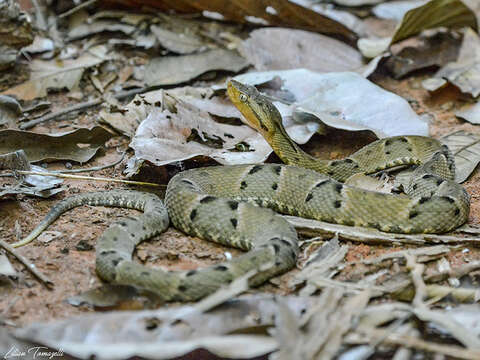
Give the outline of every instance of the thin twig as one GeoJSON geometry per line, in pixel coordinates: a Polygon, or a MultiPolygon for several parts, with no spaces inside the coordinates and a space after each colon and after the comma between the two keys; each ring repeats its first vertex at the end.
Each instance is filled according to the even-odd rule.
{"type": "Polygon", "coordinates": [[[88,0],[88,1],[81,3],[77,6],[59,15],[58,14],[58,18],[63,18],[71,15],[78,11],[95,3],[98,0],[88,0]]]}
{"type": "MultiPolygon", "coordinates": [[[[83,110],[87,108],[95,106],[100,104],[104,102],[104,98],[99,98],[74,105],[70,107],[61,110],[57,112],[51,113],[39,118],[25,122],[18,127],[22,130],[26,130],[40,123],[48,121],[67,114],[71,112],[83,110]]],[[[150,91],[155,89],[158,87],[143,87],[143,88],[120,92],[116,94],[112,96],[118,100],[134,95],[150,91]]]]}
{"type": "Polygon", "coordinates": [[[0,239],[0,246],[4,248],[6,251],[12,255],[19,261],[35,276],[48,288],[54,287],[54,283],[38,270],[34,264],[29,262],[26,258],[21,255],[11,246],[7,243],[0,239]]]}
{"type": "Polygon", "coordinates": [[[424,264],[421,264],[416,261],[416,257],[414,255],[407,252],[405,255],[405,258],[407,262],[407,268],[409,269],[412,282],[415,288],[415,294],[411,304],[416,308],[426,309],[426,305],[423,300],[427,297],[427,289],[422,277],[425,268],[424,264]]]}
{"type": "Polygon", "coordinates": [[[91,180],[96,181],[115,182],[127,184],[132,185],[149,186],[154,187],[162,187],[166,185],[145,182],[133,181],[117,179],[112,178],[94,177],[86,176],[72,175],[60,173],[47,173],[31,171],[26,171],[20,170],[16,173],[27,175],[51,176],[62,178],[76,179],[81,180],[91,180]]]}

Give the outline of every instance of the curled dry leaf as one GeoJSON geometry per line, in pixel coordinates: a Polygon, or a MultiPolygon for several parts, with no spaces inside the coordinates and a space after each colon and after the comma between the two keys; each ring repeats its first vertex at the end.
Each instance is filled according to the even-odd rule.
{"type": "Polygon", "coordinates": [[[59,61],[57,58],[50,61],[34,60],[30,63],[31,72],[30,80],[5,91],[1,94],[12,95],[22,100],[32,100],[36,98],[46,96],[48,90],[53,89],[57,90],[65,88],[70,90],[78,84],[82,76],[85,69],[99,64],[107,59],[107,47],[100,45],[90,49],[77,59],[59,61]]]}
{"type": "MultiPolygon", "coordinates": [[[[263,355],[276,349],[278,343],[270,337],[260,334],[254,330],[273,325],[275,315],[278,310],[278,301],[272,296],[251,296],[237,299],[231,302],[227,302],[207,312],[198,311],[191,306],[163,309],[154,311],[116,312],[101,314],[85,314],[81,316],[49,323],[38,323],[16,331],[15,335],[20,339],[32,341],[57,349],[62,348],[66,353],[86,360],[93,355],[99,359],[121,359],[137,356],[148,358],[165,359],[183,355],[199,348],[204,348],[219,356],[230,358],[248,358],[263,355]],[[227,335],[241,331],[245,335],[227,335]]],[[[283,301],[298,318],[313,302],[312,298],[283,297],[283,301]]]]}
{"type": "Polygon", "coordinates": [[[480,161],[480,136],[460,130],[456,132],[447,135],[440,139],[443,143],[447,145],[454,155],[455,159],[456,173],[455,180],[460,183],[465,181],[475,169],[480,161]]]}
{"type": "Polygon", "coordinates": [[[433,66],[443,66],[452,61],[456,61],[459,51],[461,42],[460,38],[456,34],[449,32],[438,32],[430,37],[421,38],[422,42],[418,46],[412,47],[406,47],[395,53],[385,62],[385,66],[391,71],[395,78],[400,78],[414,71],[433,66]]]}
{"type": "MultiPolygon", "coordinates": [[[[162,10],[175,10],[182,13],[197,13],[201,11],[214,15],[218,18],[243,23],[267,24],[279,26],[285,26],[304,29],[327,34],[340,36],[349,39],[355,39],[355,34],[345,26],[338,22],[330,18],[298,4],[298,1],[280,0],[231,0],[227,2],[206,0],[183,0],[183,2],[154,0],[149,2],[149,6],[162,10]]],[[[109,0],[105,3],[119,4],[133,8],[137,8],[144,3],[139,0],[109,0]]]]}
{"type": "Polygon", "coordinates": [[[391,44],[393,44],[409,37],[417,34],[424,30],[442,26],[452,28],[470,27],[477,30],[478,26],[475,13],[460,0],[432,0],[424,5],[411,10],[406,13],[392,38],[391,44]]]}
{"type": "Polygon", "coordinates": [[[318,34],[311,32],[282,28],[265,28],[252,31],[249,38],[243,41],[239,50],[242,55],[259,70],[263,71],[268,70],[280,70],[302,68],[320,72],[349,71],[360,68],[363,64],[361,54],[353,48],[340,41],[318,34]],[[322,52],[317,50],[322,48],[322,52]]]}
{"type": "Polygon", "coordinates": [[[402,20],[392,37],[387,37],[379,39],[360,39],[358,43],[359,48],[364,55],[368,57],[374,57],[388,50],[391,45],[410,37],[418,34],[424,30],[440,27],[455,28],[470,27],[476,30],[478,26],[475,13],[460,0],[432,0],[423,5],[410,10],[404,15],[402,20]]]}
{"type": "Polygon", "coordinates": [[[223,164],[250,163],[263,162],[271,151],[270,147],[262,137],[252,129],[246,126],[236,126],[218,123],[213,120],[210,115],[187,103],[179,102],[176,106],[177,113],[172,113],[168,110],[151,112],[148,116],[140,125],[130,145],[135,151],[135,160],[146,160],[158,166],[195,157],[201,155],[208,156],[223,164]]]}
{"type": "Polygon", "coordinates": [[[0,125],[8,124],[9,127],[14,127],[18,118],[22,113],[22,108],[20,104],[14,98],[4,95],[0,95],[0,125]]]}
{"type": "Polygon", "coordinates": [[[180,98],[183,102],[188,103],[201,110],[213,115],[225,118],[240,118],[241,114],[231,102],[224,97],[216,96],[211,88],[189,87],[188,86],[165,90],[153,91],[137,96],[126,106],[114,105],[100,111],[100,121],[105,123],[121,133],[129,137],[133,137],[138,126],[147,116],[151,111],[158,111],[163,107],[169,108],[171,105],[173,113],[177,97],[180,98]]]}
{"type": "Polygon", "coordinates": [[[428,124],[419,117],[411,108],[407,101],[400,97],[379,87],[355,73],[331,73],[323,74],[317,77],[316,90],[310,97],[296,104],[295,112],[304,112],[314,115],[322,122],[331,127],[354,131],[363,130],[370,130],[380,138],[389,136],[404,135],[428,135],[428,124]]]}
{"type": "Polygon", "coordinates": [[[34,39],[33,43],[28,46],[23,48],[22,50],[32,54],[37,53],[41,53],[49,51],[53,51],[55,49],[55,45],[53,41],[51,39],[43,37],[36,35],[34,39]]]}
{"type": "Polygon", "coordinates": [[[206,48],[206,44],[202,42],[200,38],[192,34],[179,33],[175,32],[165,29],[160,26],[156,25],[151,25],[150,29],[155,36],[162,47],[166,49],[175,53],[182,54],[188,54],[201,51],[206,48]]]}
{"type": "Polygon", "coordinates": [[[477,97],[480,93],[480,39],[477,33],[470,29],[466,29],[458,57],[455,61],[446,65],[437,72],[432,79],[425,80],[422,84],[426,89],[432,91],[436,90],[445,84],[447,80],[459,88],[462,92],[472,94],[473,97],[477,97]]]}
{"type": "Polygon", "coordinates": [[[236,52],[222,49],[217,49],[197,54],[177,56],[165,56],[152,59],[145,67],[145,81],[150,86],[167,85],[171,85],[183,83],[193,79],[206,72],[216,70],[238,72],[249,64],[236,52]]]}
{"type": "Polygon", "coordinates": [[[73,40],[81,38],[87,36],[107,31],[114,32],[121,32],[127,35],[132,34],[136,29],[136,27],[128,24],[117,22],[119,21],[101,20],[97,20],[92,22],[82,22],[71,28],[68,34],[69,40],[73,40]]]}
{"type": "MultiPolygon", "coordinates": [[[[46,198],[64,190],[58,187],[64,180],[51,176],[26,175],[24,176],[19,176],[20,181],[10,186],[3,187],[0,193],[0,198],[7,197],[18,194],[31,195],[46,198]]],[[[30,164],[23,149],[14,152],[0,155],[0,169],[17,170],[32,170],[38,172],[47,172],[44,168],[30,164]]]]}
{"type": "Polygon", "coordinates": [[[0,154],[3,154],[23,149],[29,161],[32,162],[43,160],[71,160],[83,163],[92,158],[98,150],[112,135],[101,127],[97,126],[90,129],[82,128],[71,132],[53,135],[40,134],[32,132],[16,130],[6,130],[0,131],[0,154]]]}

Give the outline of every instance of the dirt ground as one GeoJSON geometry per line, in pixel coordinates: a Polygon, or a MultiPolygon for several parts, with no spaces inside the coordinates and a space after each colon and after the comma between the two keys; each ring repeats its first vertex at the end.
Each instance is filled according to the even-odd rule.
{"type": "MultiPolygon", "coordinates": [[[[48,230],[61,232],[60,236],[47,243],[36,241],[18,251],[32,262],[55,283],[51,291],[41,284],[17,262],[12,263],[20,275],[20,279],[0,288],[0,314],[6,323],[13,326],[21,326],[37,321],[56,319],[94,310],[88,307],[75,307],[66,303],[65,299],[97,286],[101,283],[95,272],[95,241],[111,222],[134,211],[100,207],[82,207],[70,211],[54,223],[48,230]]],[[[456,130],[464,130],[475,133],[480,133],[478,128],[456,118],[453,114],[465,100],[464,95],[451,86],[431,95],[419,85],[428,75],[419,74],[400,81],[381,75],[375,75],[374,81],[381,86],[407,99],[418,114],[429,113],[435,116],[429,130],[434,138],[456,130]]],[[[171,227],[167,232],[137,247],[137,259],[149,266],[162,266],[172,269],[191,269],[212,264],[225,259],[225,251],[235,256],[238,251],[184,235],[171,227]]],[[[15,228],[21,229],[21,236],[26,236],[57,201],[74,193],[123,187],[116,184],[75,180],[65,180],[66,191],[50,199],[41,199],[26,197],[0,201],[0,224],[3,238],[10,243],[16,241],[15,228]]],[[[368,134],[331,130],[328,136],[315,136],[305,147],[310,153],[322,158],[340,158],[360,148],[375,138],[368,134]]],[[[87,113],[38,126],[33,131],[47,133],[72,130],[77,126],[92,126],[96,123],[98,109],[91,109],[87,113]]],[[[74,164],[74,168],[109,164],[120,158],[120,153],[128,148],[127,138],[117,137],[108,142],[106,148],[87,164],[74,164]]],[[[471,197],[470,224],[480,224],[480,174],[475,172],[464,185],[471,197]]],[[[398,249],[391,247],[352,243],[346,261],[356,261],[398,249]]],[[[462,247],[450,252],[448,258],[453,268],[480,257],[480,249],[469,248],[467,253],[462,247]]],[[[296,269],[252,291],[275,292],[285,294],[294,292],[285,285],[296,269]]],[[[116,166],[87,174],[92,176],[122,178],[126,160],[116,166]]],[[[366,269],[351,266],[342,271],[342,279],[353,280],[366,269]]],[[[65,107],[67,99],[58,93],[54,98],[55,109],[65,107]]],[[[49,169],[65,169],[64,162],[47,164],[49,169]]],[[[157,181],[165,183],[165,176],[158,176],[157,181]]],[[[10,181],[6,178],[1,178],[3,183],[10,181]]]]}

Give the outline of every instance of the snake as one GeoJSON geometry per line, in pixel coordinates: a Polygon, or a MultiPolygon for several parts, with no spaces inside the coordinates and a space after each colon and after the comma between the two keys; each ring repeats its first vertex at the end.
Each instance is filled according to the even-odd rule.
{"type": "Polygon", "coordinates": [[[130,190],[116,190],[78,194],[60,201],[27,237],[13,246],[19,246],[30,242],[67,210],[81,205],[106,206],[130,208],[142,211],[141,215],[124,218],[108,227],[98,239],[96,247],[96,272],[103,280],[117,284],[130,285],[154,292],[165,301],[197,301],[243,276],[248,277],[248,286],[256,286],[275,276],[292,269],[296,264],[299,249],[297,233],[293,226],[279,214],[287,214],[339,224],[375,228],[386,232],[401,233],[442,233],[454,229],[467,221],[469,215],[470,197],[463,187],[454,181],[455,169],[454,157],[447,147],[437,140],[420,136],[398,136],[381,139],[367,145],[344,159],[324,160],[313,157],[303,151],[287,134],[282,124],[282,117],[271,101],[254,87],[231,79],[227,85],[227,94],[251,127],[260,132],[284,164],[256,164],[202,167],[179,172],[169,181],[163,201],[153,193],[130,190]],[[171,271],[161,268],[150,268],[132,261],[132,254],[139,243],[165,231],[170,223],[176,228],[188,235],[244,250],[242,254],[231,259],[208,267],[184,271],[171,271]],[[401,165],[416,166],[404,190],[405,194],[386,194],[343,184],[353,174],[372,174],[401,165]]]}

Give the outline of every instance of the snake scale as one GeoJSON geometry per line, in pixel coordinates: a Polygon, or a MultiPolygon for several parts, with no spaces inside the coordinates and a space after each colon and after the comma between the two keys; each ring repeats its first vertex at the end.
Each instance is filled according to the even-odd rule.
{"type": "Polygon", "coordinates": [[[83,204],[132,208],[144,211],[141,215],[124,219],[110,226],[100,237],[96,249],[96,270],[100,277],[109,282],[132,285],[153,291],[166,301],[192,301],[202,298],[254,269],[258,271],[249,281],[252,287],[295,266],[298,251],[297,234],[293,227],[276,212],[335,223],[376,228],[387,232],[410,233],[442,233],[458,227],[467,220],[469,213],[469,196],[461,186],[454,182],[454,159],[447,147],[432,138],[416,136],[398,136],[375,141],[343,160],[321,160],[304,153],[287,135],[282,125],[280,114],[273,104],[253,87],[231,80],[228,84],[228,95],[250,124],[261,133],[286,165],[275,164],[219,166],[201,168],[184,171],[173,177],[166,188],[165,204],[154,194],[124,190],[80,194],[63,200],[53,207],[46,217],[28,237],[14,245],[19,246],[32,240],[67,210],[83,204]],[[169,219],[175,227],[185,233],[218,243],[239,248],[248,252],[227,262],[202,269],[178,272],[147,268],[132,261],[132,254],[137,244],[164,231],[169,226],[169,219]],[[399,165],[417,165],[406,189],[407,196],[374,192],[345,185],[341,183],[354,173],[370,174],[399,165]]]}

